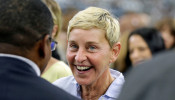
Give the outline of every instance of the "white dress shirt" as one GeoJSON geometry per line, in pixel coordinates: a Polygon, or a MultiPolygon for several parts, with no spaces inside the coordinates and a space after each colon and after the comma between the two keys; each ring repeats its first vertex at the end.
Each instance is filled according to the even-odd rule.
{"type": "MultiPolygon", "coordinates": [[[[118,96],[120,93],[122,86],[124,82],[124,78],[123,74],[118,71],[111,69],[110,70],[112,77],[116,78],[115,79],[111,84],[105,94],[101,96],[98,100],[117,100],[118,96]]],[[[62,78],[61,78],[55,81],[53,84],[59,87],[60,88],[61,88],[67,92],[81,99],[81,95],[80,86],[76,81],[74,77],[75,76],[70,76],[62,78]]]]}

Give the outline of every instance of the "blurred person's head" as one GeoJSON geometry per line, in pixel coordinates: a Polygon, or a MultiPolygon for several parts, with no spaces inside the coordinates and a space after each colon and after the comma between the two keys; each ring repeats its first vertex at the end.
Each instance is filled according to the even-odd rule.
{"type": "Polygon", "coordinates": [[[53,33],[52,34],[54,35],[52,35],[55,40],[59,34],[60,30],[61,32],[62,22],[62,14],[61,9],[58,3],[54,0],[42,0],[47,6],[49,9],[52,15],[53,20],[54,24],[53,33]]]}
{"type": "Polygon", "coordinates": [[[134,12],[128,11],[125,13],[121,16],[120,16],[119,20],[121,32],[121,36],[119,41],[121,42],[122,46],[121,51],[120,49],[120,53],[117,59],[113,65],[112,64],[112,68],[116,69],[122,72],[124,72],[128,69],[127,68],[125,61],[126,56],[127,52],[127,41],[126,43],[129,34],[134,30],[138,28],[145,27],[149,26],[150,25],[150,21],[151,19],[149,15],[145,13],[134,12]]]}
{"type": "Polygon", "coordinates": [[[144,13],[130,12],[125,12],[127,13],[123,13],[125,14],[121,16],[119,22],[120,22],[121,34],[129,33],[134,30],[138,28],[144,27],[149,25],[150,23],[150,16],[148,14],[144,13]]]}
{"type": "Polygon", "coordinates": [[[72,71],[75,78],[77,82],[81,85],[87,86],[90,85],[96,85],[96,83],[102,84],[104,81],[107,78],[103,78],[106,77],[110,78],[110,82],[112,79],[109,69],[111,63],[115,61],[117,59],[121,46],[119,42],[118,41],[120,33],[120,30],[119,23],[107,10],[99,8],[94,7],[90,7],[84,10],[83,10],[78,13],[70,20],[68,28],[67,36],[68,40],[67,55],[67,59],[72,71]]]}
{"type": "Polygon", "coordinates": [[[163,18],[165,19],[160,19],[162,20],[158,21],[156,26],[157,28],[160,32],[164,40],[165,45],[167,49],[169,49],[175,47],[175,19],[171,18],[163,18]]]}
{"type": "Polygon", "coordinates": [[[131,32],[128,38],[128,45],[126,59],[127,66],[132,66],[130,65],[134,66],[144,61],[152,58],[152,56],[161,51],[165,49],[164,43],[162,38],[159,32],[159,31],[154,28],[141,28],[137,29],[131,32]]]}
{"type": "Polygon", "coordinates": [[[50,48],[51,40],[51,35],[53,27],[53,22],[51,14],[48,8],[39,0],[0,0],[0,46],[0,53],[11,54],[22,56],[27,58],[31,60],[37,64],[42,72],[47,64],[49,59],[50,59],[51,53],[51,46],[50,48]]]}

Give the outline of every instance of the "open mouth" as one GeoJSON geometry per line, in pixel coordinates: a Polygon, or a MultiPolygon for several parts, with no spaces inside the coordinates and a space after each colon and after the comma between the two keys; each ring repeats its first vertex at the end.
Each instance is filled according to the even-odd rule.
{"type": "Polygon", "coordinates": [[[77,70],[80,71],[86,71],[91,69],[93,67],[81,66],[76,66],[77,70]]]}

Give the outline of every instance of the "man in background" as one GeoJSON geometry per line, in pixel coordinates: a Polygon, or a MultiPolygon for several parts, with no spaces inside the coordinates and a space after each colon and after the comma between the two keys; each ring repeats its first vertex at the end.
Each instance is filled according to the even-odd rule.
{"type": "Polygon", "coordinates": [[[175,53],[174,48],[173,50],[161,53],[162,54],[159,54],[151,60],[139,65],[131,70],[127,74],[126,81],[124,85],[118,100],[175,100],[175,77],[174,79],[175,73],[175,53]]]}
{"type": "Polygon", "coordinates": [[[40,74],[45,68],[51,55],[51,49],[51,42],[55,43],[54,42],[51,37],[51,34],[53,30],[53,20],[48,8],[39,0],[0,0],[0,58],[0,92],[1,90],[0,96],[0,100],[75,100],[76,98],[68,94],[62,90],[56,87],[45,80],[39,77],[40,74]]]}

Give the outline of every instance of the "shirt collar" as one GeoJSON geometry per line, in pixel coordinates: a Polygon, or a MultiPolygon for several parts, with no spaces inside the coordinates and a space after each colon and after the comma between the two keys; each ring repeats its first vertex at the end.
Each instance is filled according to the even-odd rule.
{"type": "Polygon", "coordinates": [[[21,56],[9,54],[0,53],[0,56],[7,57],[15,58],[23,61],[29,64],[35,71],[38,76],[40,76],[40,71],[37,65],[32,61],[28,59],[21,56]]]}
{"type": "Polygon", "coordinates": [[[105,96],[107,96],[113,98],[117,98],[121,90],[125,80],[124,81],[124,77],[123,74],[118,71],[111,69],[110,70],[112,77],[116,78],[115,79],[111,84],[108,89],[104,95],[105,96]]]}
{"type": "MultiPolygon", "coordinates": [[[[106,97],[106,96],[112,98],[117,98],[120,92],[124,82],[125,81],[124,78],[123,74],[118,71],[111,69],[110,68],[110,72],[112,76],[112,77],[116,78],[115,79],[111,84],[106,92],[103,96],[106,97]]],[[[77,97],[81,98],[81,88],[79,84],[74,80],[74,82],[72,83],[76,84],[77,91],[76,95],[77,93],[77,97]]]]}
{"type": "Polygon", "coordinates": [[[77,83],[76,82],[77,91],[76,95],[77,93],[77,97],[81,98],[81,88],[79,84],[77,83]]]}

